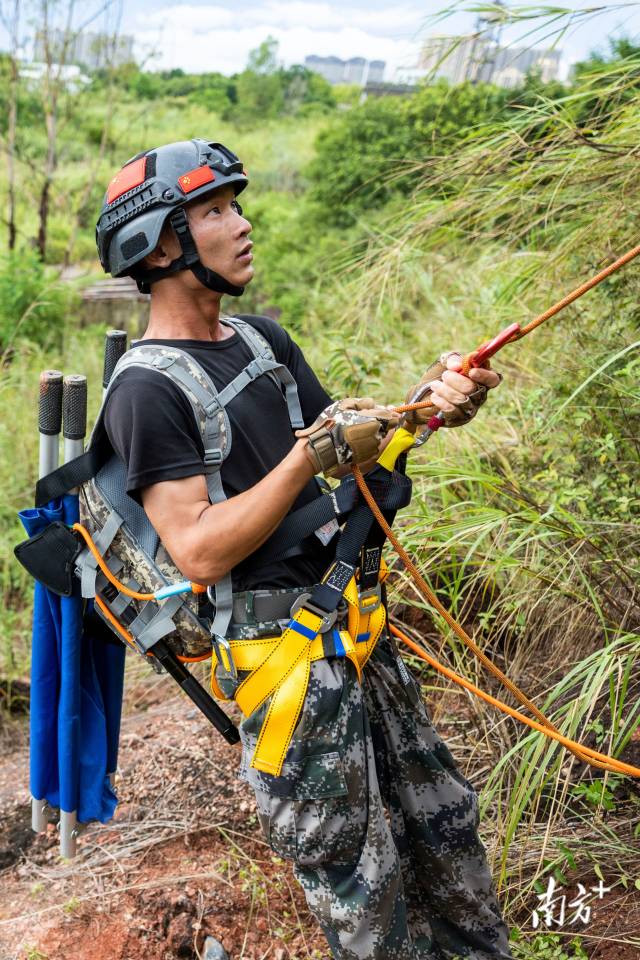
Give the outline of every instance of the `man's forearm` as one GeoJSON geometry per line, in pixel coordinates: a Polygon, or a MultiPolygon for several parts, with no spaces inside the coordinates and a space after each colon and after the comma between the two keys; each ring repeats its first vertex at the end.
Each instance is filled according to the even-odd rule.
{"type": "Polygon", "coordinates": [[[314,474],[314,470],[304,450],[307,441],[298,441],[282,462],[251,488],[219,504],[210,504],[200,515],[195,534],[196,541],[193,547],[194,564],[198,572],[197,581],[206,584],[213,584],[265,542],[283,520],[298,495],[314,474]]]}

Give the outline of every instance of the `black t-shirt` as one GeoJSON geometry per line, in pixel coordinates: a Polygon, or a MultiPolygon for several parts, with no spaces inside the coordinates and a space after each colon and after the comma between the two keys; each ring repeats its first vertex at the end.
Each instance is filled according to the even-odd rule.
{"type": "MultiPolygon", "coordinates": [[[[136,367],[125,370],[110,390],[105,411],[105,428],[112,446],[127,468],[127,493],[141,504],[141,488],[159,482],[204,474],[204,449],[191,404],[180,388],[167,377],[156,371],[136,367]]],[[[269,376],[263,375],[249,384],[226,407],[231,426],[231,447],[221,469],[221,479],[226,496],[231,497],[252,487],[281,462],[295,442],[283,393],[269,376]]],[[[233,572],[234,590],[285,587],[312,584],[321,577],[334,555],[332,544],[325,547],[313,533],[302,543],[304,554],[252,570],[249,562],[239,565],[233,572]]],[[[306,361],[300,348],[277,322],[266,317],[238,315],[262,334],[271,346],[276,359],[287,367],[296,381],[305,426],[311,424],[331,400],[306,361]]],[[[236,332],[222,341],[144,339],[140,344],[158,344],[177,347],[192,355],[208,374],[219,392],[252,360],[251,351],[236,332]]],[[[296,509],[319,495],[318,483],[312,478],[290,508],[296,509]]]]}

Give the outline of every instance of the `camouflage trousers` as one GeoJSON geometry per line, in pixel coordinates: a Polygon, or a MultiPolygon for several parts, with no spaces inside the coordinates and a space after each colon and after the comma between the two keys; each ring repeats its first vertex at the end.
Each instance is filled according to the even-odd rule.
{"type": "Polygon", "coordinates": [[[293,862],[294,875],[303,888],[309,907],[320,923],[334,958],[341,960],[435,960],[511,958],[507,930],[500,911],[483,844],[478,835],[478,798],[470,782],[461,775],[450,753],[432,725],[418,688],[388,636],[383,635],[365,669],[361,686],[351,662],[334,657],[314,662],[305,704],[279,778],[251,769],[249,765],[266,707],[245,719],[241,727],[243,754],[240,776],[254,787],[260,822],[267,842],[278,855],[293,862]]]}

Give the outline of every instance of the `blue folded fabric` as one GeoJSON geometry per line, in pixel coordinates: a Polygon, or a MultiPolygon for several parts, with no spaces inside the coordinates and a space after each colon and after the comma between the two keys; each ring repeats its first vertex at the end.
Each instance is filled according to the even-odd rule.
{"type": "MultiPolygon", "coordinates": [[[[116,769],[122,703],[125,651],[122,644],[107,644],[89,628],[94,601],[83,601],[78,590],[69,598],[58,596],[35,582],[32,639],[30,726],[30,788],[33,796],[67,812],[75,811],[79,823],[95,820],[105,823],[113,816],[117,801],[108,775],[116,769]]],[[[68,494],[44,507],[20,511],[19,517],[28,535],[34,536],[56,519],[70,525],[78,521],[78,497],[68,494]]]]}

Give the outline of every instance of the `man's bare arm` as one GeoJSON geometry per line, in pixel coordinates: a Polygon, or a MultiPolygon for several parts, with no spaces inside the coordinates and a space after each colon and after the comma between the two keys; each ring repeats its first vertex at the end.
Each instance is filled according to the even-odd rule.
{"type": "Polygon", "coordinates": [[[205,479],[203,475],[153,484],[142,489],[142,504],[150,520],[177,567],[186,578],[202,584],[214,584],[264,542],[274,531],[288,512],[298,495],[314,474],[314,469],[305,452],[306,440],[298,440],[287,456],[259,482],[246,491],[218,504],[209,504],[205,479]]]}

